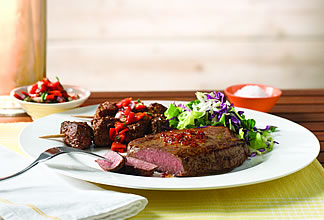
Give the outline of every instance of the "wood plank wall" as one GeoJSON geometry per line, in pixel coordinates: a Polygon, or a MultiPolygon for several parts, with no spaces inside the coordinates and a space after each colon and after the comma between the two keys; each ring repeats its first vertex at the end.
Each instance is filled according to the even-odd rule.
{"type": "Polygon", "coordinates": [[[283,89],[300,88],[324,88],[324,0],[227,0],[163,0],[158,1],[138,0],[47,0],[48,22],[47,74],[51,79],[58,75],[64,83],[81,85],[92,90],[120,91],[181,90],[205,90],[222,89],[231,84],[253,82],[273,85],[283,89]]]}

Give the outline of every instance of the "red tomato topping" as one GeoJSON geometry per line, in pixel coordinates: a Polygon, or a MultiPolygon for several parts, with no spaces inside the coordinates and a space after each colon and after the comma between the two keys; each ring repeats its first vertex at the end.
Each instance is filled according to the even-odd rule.
{"type": "Polygon", "coordinates": [[[67,102],[79,98],[78,95],[74,96],[70,95],[66,92],[61,84],[58,79],[56,82],[51,82],[49,79],[45,78],[44,79],[37,82],[32,85],[29,90],[28,93],[24,91],[20,91],[22,95],[16,94],[15,97],[21,100],[33,102],[44,103],[56,103],[67,102]]]}
{"type": "Polygon", "coordinates": [[[129,105],[131,103],[132,99],[133,98],[126,98],[120,101],[120,102],[116,104],[118,108],[125,107],[129,105]]]}
{"type": "Polygon", "coordinates": [[[113,142],[111,146],[111,150],[116,151],[122,153],[126,152],[126,144],[116,143],[118,142],[113,142]]]}
{"type": "Polygon", "coordinates": [[[109,138],[112,140],[114,140],[116,135],[116,129],[114,128],[110,128],[109,131],[109,138]]]}

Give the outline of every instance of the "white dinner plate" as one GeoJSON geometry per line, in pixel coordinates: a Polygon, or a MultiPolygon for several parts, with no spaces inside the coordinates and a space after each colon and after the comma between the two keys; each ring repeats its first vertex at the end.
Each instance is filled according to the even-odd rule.
{"type": "MultiPolygon", "coordinates": [[[[243,110],[247,118],[254,118],[257,122],[256,127],[263,128],[267,125],[273,125],[278,127],[278,132],[275,133],[275,139],[280,144],[276,144],[272,152],[265,154],[262,162],[251,167],[250,161],[246,161],[243,165],[226,174],[213,175],[200,177],[177,177],[169,178],[136,176],[102,171],[92,157],[81,155],[64,155],[57,157],[45,163],[52,169],[60,173],[76,178],[97,183],[128,188],[159,190],[195,190],[225,188],[234,187],[264,182],[279,178],[293,173],[305,167],[313,161],[318,155],[320,148],[319,140],[307,129],[291,121],[269,114],[241,108],[237,108],[237,110],[243,110]]],[[[83,121],[72,116],[74,115],[94,115],[97,105],[80,108],[47,116],[35,121],[23,129],[19,137],[19,143],[24,152],[33,158],[37,158],[40,153],[49,148],[55,146],[63,146],[62,142],[57,140],[41,139],[40,136],[59,133],[61,121],[83,121]]],[[[102,155],[108,150],[101,148],[100,149],[95,148],[90,150],[102,155]]],[[[166,101],[156,101],[168,107],[170,102],[166,101]]],[[[145,101],[147,105],[151,101],[145,101]]]]}

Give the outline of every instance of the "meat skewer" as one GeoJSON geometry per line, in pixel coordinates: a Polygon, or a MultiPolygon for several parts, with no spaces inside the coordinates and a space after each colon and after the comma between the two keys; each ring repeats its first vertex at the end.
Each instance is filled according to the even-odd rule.
{"type": "Polygon", "coordinates": [[[143,137],[147,134],[160,132],[166,127],[168,127],[169,123],[163,114],[167,108],[159,103],[154,103],[147,107],[140,100],[132,102],[132,98],[127,98],[118,103],[116,103],[107,101],[99,105],[96,110],[93,120],[91,122],[94,134],[94,139],[93,141],[96,146],[107,147],[111,147],[112,150],[116,150],[119,152],[125,152],[127,143],[137,138],[143,137]]]}
{"type": "Polygon", "coordinates": [[[40,136],[39,138],[49,139],[52,138],[63,138],[67,135],[63,134],[53,134],[55,135],[50,135],[40,136]]]}
{"type": "Polygon", "coordinates": [[[84,118],[92,119],[95,117],[92,115],[74,115],[71,117],[84,118]]]}
{"type": "Polygon", "coordinates": [[[63,137],[63,142],[69,146],[74,147],[72,148],[84,149],[88,147],[92,144],[93,136],[93,131],[91,127],[85,122],[75,122],[65,121],[61,123],[60,134],[42,136],[39,138],[56,138],[63,137]]]}
{"type": "MultiPolygon", "coordinates": [[[[72,147],[83,149],[90,146],[93,141],[95,146],[102,147],[106,147],[119,152],[126,152],[126,145],[132,140],[143,137],[148,134],[162,132],[169,124],[169,123],[163,114],[166,109],[167,108],[158,103],[154,103],[147,107],[139,100],[133,102],[131,98],[127,98],[118,103],[116,103],[107,101],[100,104],[97,108],[92,120],[91,121],[91,127],[85,122],[70,122],[66,121],[61,124],[61,130],[59,134],[41,136],[40,138],[63,138],[64,143],[72,147]]],[[[80,117],[89,118],[91,117],[83,115],[80,117]]]]}

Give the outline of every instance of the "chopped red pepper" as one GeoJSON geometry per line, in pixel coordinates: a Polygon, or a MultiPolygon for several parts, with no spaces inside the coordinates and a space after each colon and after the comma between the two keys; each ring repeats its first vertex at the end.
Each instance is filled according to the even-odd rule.
{"type": "Polygon", "coordinates": [[[69,102],[67,101],[78,99],[78,95],[74,96],[73,95],[69,95],[64,89],[62,85],[59,81],[58,78],[56,82],[51,82],[49,79],[45,78],[35,83],[34,83],[28,91],[28,93],[23,91],[22,90],[21,95],[17,94],[20,98],[20,99],[32,102],[37,102],[54,103],[69,102]],[[43,97],[40,99],[36,97],[38,97],[43,97]],[[27,97],[28,99],[24,98],[27,97]]]}
{"type": "Polygon", "coordinates": [[[116,133],[120,132],[119,131],[124,129],[125,128],[125,124],[120,122],[116,122],[115,125],[116,133]]]}
{"type": "Polygon", "coordinates": [[[109,136],[110,140],[114,140],[116,135],[116,129],[114,128],[110,128],[109,131],[109,136]]]}
{"type": "MultiPolygon", "coordinates": [[[[148,112],[139,112],[135,114],[135,112],[133,112],[131,108],[132,98],[126,98],[122,100],[117,104],[116,104],[119,109],[118,113],[118,118],[124,118],[122,119],[126,121],[124,123],[120,122],[116,122],[115,121],[114,128],[110,128],[109,133],[109,135],[110,139],[114,141],[110,149],[120,152],[125,152],[126,150],[126,144],[123,144],[125,141],[127,134],[126,132],[129,130],[126,126],[126,125],[131,124],[140,120],[145,117],[149,117],[147,113],[148,112]]],[[[135,109],[140,111],[145,109],[148,107],[141,103],[139,99],[138,101],[134,101],[135,107],[134,106],[135,109]]]]}
{"type": "Polygon", "coordinates": [[[47,87],[45,83],[43,83],[39,86],[41,87],[38,87],[37,91],[36,89],[36,93],[42,93],[46,91],[47,91],[47,87]]]}
{"type": "Polygon", "coordinates": [[[134,112],[130,112],[126,119],[125,123],[128,124],[132,124],[130,123],[134,122],[135,113],[134,112]]]}
{"type": "Polygon", "coordinates": [[[63,90],[63,88],[60,83],[61,82],[57,81],[53,83],[51,82],[48,83],[48,87],[52,90],[63,90]]]}
{"type": "Polygon", "coordinates": [[[14,97],[20,100],[23,100],[23,98],[16,93],[14,93],[14,97]]]}
{"type": "Polygon", "coordinates": [[[139,103],[141,104],[136,105],[135,109],[140,111],[146,109],[146,107],[143,103],[139,103]]]}
{"type": "Polygon", "coordinates": [[[125,107],[129,105],[131,103],[132,99],[133,98],[126,98],[122,100],[118,103],[116,105],[118,108],[125,107]]]}
{"type": "Polygon", "coordinates": [[[31,94],[35,94],[37,89],[38,89],[38,84],[36,83],[34,84],[33,84],[29,92],[31,94]]]}
{"type": "Polygon", "coordinates": [[[130,129],[126,128],[120,131],[119,132],[118,134],[123,134],[130,129]]]}
{"type": "Polygon", "coordinates": [[[135,117],[135,121],[138,121],[148,115],[147,114],[146,112],[138,112],[135,117]]]}
{"type": "Polygon", "coordinates": [[[116,151],[122,153],[126,152],[126,144],[116,143],[118,142],[113,142],[111,146],[111,150],[116,151]]]}
{"type": "Polygon", "coordinates": [[[21,91],[22,94],[26,96],[30,96],[27,92],[23,91],[21,91]]]}
{"type": "Polygon", "coordinates": [[[131,108],[128,106],[127,106],[124,111],[125,116],[128,116],[131,111],[131,108]]]}
{"type": "Polygon", "coordinates": [[[116,137],[116,142],[119,143],[123,143],[123,142],[125,138],[125,134],[118,134],[116,137]]]}
{"type": "Polygon", "coordinates": [[[52,100],[56,97],[53,95],[48,95],[50,94],[46,95],[46,100],[52,100]]]}
{"type": "Polygon", "coordinates": [[[62,96],[62,93],[58,90],[51,90],[53,91],[49,91],[48,94],[51,94],[55,96],[62,96]]]}

